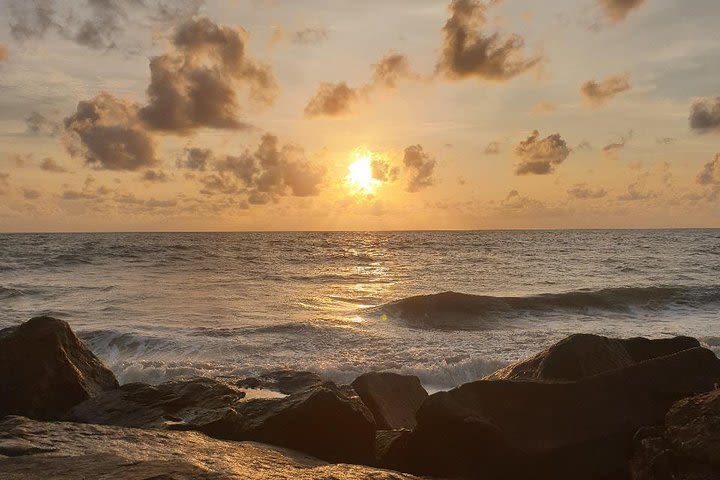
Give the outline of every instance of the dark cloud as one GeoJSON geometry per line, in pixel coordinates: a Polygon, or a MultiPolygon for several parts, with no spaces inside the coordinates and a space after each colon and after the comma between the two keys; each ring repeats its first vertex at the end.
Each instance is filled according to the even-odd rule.
{"type": "Polygon", "coordinates": [[[699,133],[720,133],[720,97],[709,97],[698,100],[691,106],[690,120],[690,125],[691,129],[699,133]]]}
{"type": "Polygon", "coordinates": [[[373,158],[371,162],[371,173],[373,178],[380,181],[387,182],[392,182],[396,180],[400,171],[397,167],[393,167],[386,161],[382,159],[373,158]]]}
{"type": "Polygon", "coordinates": [[[516,190],[511,190],[505,198],[501,200],[499,206],[501,210],[516,214],[532,212],[545,210],[545,205],[541,202],[535,199],[522,195],[516,190]]]}
{"type": "Polygon", "coordinates": [[[587,103],[591,107],[598,107],[604,104],[614,96],[631,89],[629,74],[620,75],[610,76],[600,81],[589,80],[582,84],[580,91],[587,103]]]}
{"type": "Polygon", "coordinates": [[[169,5],[166,0],[88,0],[73,2],[56,2],[52,0],[8,0],[8,17],[11,35],[17,40],[22,41],[45,37],[49,32],[53,32],[80,45],[94,49],[114,49],[128,28],[139,23],[145,23],[149,20],[154,22],[169,23],[197,14],[203,0],[175,0],[169,5]]]}
{"type": "Polygon", "coordinates": [[[571,150],[563,139],[557,133],[540,140],[540,133],[536,130],[525,140],[520,142],[515,148],[515,154],[520,160],[515,171],[516,175],[525,175],[529,174],[538,175],[552,174],[556,167],[562,163],[570,155],[571,150]]]}
{"type": "Polygon", "coordinates": [[[194,148],[184,149],[183,156],[177,159],[176,165],[180,168],[196,171],[205,171],[214,158],[213,152],[208,149],[194,148]]]}
{"type": "Polygon", "coordinates": [[[46,116],[34,111],[25,119],[28,132],[34,134],[45,134],[53,136],[59,134],[62,128],[60,123],[47,117],[46,116]]]}
{"type": "Polygon", "coordinates": [[[577,149],[577,150],[584,151],[592,151],[593,147],[591,143],[585,140],[578,144],[577,149]]]}
{"type": "Polygon", "coordinates": [[[605,145],[602,149],[602,153],[606,156],[612,158],[616,158],[620,151],[624,149],[634,134],[632,130],[625,136],[623,136],[619,142],[615,142],[605,145]]]}
{"type": "Polygon", "coordinates": [[[67,190],[62,193],[61,198],[64,200],[72,200],[70,201],[79,200],[92,200],[98,197],[97,195],[89,192],[83,191],[67,190]]]}
{"type": "Polygon", "coordinates": [[[64,126],[67,133],[67,149],[72,156],[83,158],[87,164],[98,168],[112,170],[137,170],[157,165],[154,140],[137,119],[138,107],[135,103],[117,99],[104,91],[91,100],[79,102],[75,113],[64,120],[64,126]]]}
{"type": "Polygon", "coordinates": [[[357,101],[362,96],[362,92],[358,89],[349,87],[345,82],[334,83],[322,82],[317,91],[307,104],[304,111],[306,117],[332,116],[341,116],[351,113],[352,108],[357,101]]]}
{"type": "Polygon", "coordinates": [[[49,172],[58,173],[65,173],[68,171],[64,167],[59,164],[52,158],[48,157],[42,159],[40,163],[40,168],[45,171],[49,172]]]}
{"type": "Polygon", "coordinates": [[[422,145],[415,145],[405,148],[404,155],[403,163],[410,176],[407,187],[408,192],[417,192],[434,184],[435,180],[433,176],[436,163],[435,159],[431,158],[423,149],[422,145]]]}
{"type": "Polygon", "coordinates": [[[182,134],[201,128],[239,129],[248,128],[247,124],[239,120],[241,110],[237,92],[242,86],[247,87],[251,101],[257,104],[267,105],[273,102],[277,93],[277,88],[271,67],[253,61],[246,55],[245,34],[241,29],[225,26],[219,26],[206,18],[195,18],[185,22],[176,29],[172,39],[174,52],[153,58],[150,63],[151,81],[147,91],[149,102],[140,112],[140,116],[150,128],[182,134]]]}
{"type": "Polygon", "coordinates": [[[34,200],[39,198],[43,195],[40,191],[33,189],[27,188],[23,188],[22,191],[23,193],[23,197],[28,200],[34,200]]]}
{"type": "Polygon", "coordinates": [[[574,198],[579,199],[595,199],[602,198],[607,196],[607,192],[604,188],[598,187],[593,188],[585,183],[580,183],[575,185],[567,191],[568,195],[574,198]]]}
{"type": "Polygon", "coordinates": [[[293,33],[292,38],[293,43],[304,45],[315,44],[319,43],[327,39],[329,35],[329,31],[322,27],[306,27],[293,33]]]}
{"type": "Polygon", "coordinates": [[[244,191],[250,204],[265,204],[287,195],[303,197],[318,195],[325,171],[310,164],[305,158],[303,152],[299,148],[287,145],[281,147],[276,136],[266,133],[262,138],[260,144],[255,151],[246,151],[238,156],[228,156],[216,163],[215,168],[221,175],[202,180],[206,189],[219,190],[231,193],[236,189],[244,191]],[[228,176],[239,183],[239,188],[229,181],[228,176]]]}
{"type": "Polygon", "coordinates": [[[597,0],[598,5],[600,6],[606,16],[613,22],[619,22],[624,20],[631,11],[640,7],[646,0],[597,0]]]}
{"type": "Polygon", "coordinates": [[[160,170],[148,170],[143,173],[141,179],[144,181],[156,183],[163,183],[168,181],[169,179],[168,175],[164,172],[160,170]]]}
{"type": "Polygon", "coordinates": [[[387,88],[396,88],[400,80],[408,78],[418,78],[418,76],[412,72],[408,58],[404,54],[390,53],[383,57],[380,61],[372,66],[373,70],[373,75],[372,86],[381,86],[387,88]]]}
{"type": "Polygon", "coordinates": [[[500,153],[501,151],[501,146],[499,142],[491,142],[485,147],[484,151],[484,155],[496,155],[500,153]]]}
{"type": "Polygon", "coordinates": [[[704,165],[702,171],[698,174],[697,178],[697,182],[702,185],[709,185],[713,184],[716,185],[720,184],[720,154],[717,154],[713,160],[709,162],[704,165]]]}
{"type": "Polygon", "coordinates": [[[537,56],[528,58],[523,55],[524,39],[518,35],[503,35],[499,33],[486,34],[481,31],[487,24],[486,12],[487,7],[478,0],[453,0],[449,7],[451,15],[443,28],[444,38],[441,57],[435,70],[452,79],[475,77],[485,80],[505,81],[525,72],[539,63],[541,58],[537,56]]]}

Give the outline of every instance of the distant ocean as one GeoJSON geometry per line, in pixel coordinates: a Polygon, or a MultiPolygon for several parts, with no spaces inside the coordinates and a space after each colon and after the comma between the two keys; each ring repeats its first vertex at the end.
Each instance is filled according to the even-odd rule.
{"type": "Polygon", "coordinates": [[[588,332],[619,337],[689,335],[698,337],[716,352],[720,350],[720,230],[658,230],[654,231],[517,231],[322,233],[204,233],[0,234],[0,328],[16,324],[43,313],[66,320],[111,368],[122,382],[139,381],[154,383],[187,376],[244,376],[278,368],[308,369],[343,382],[372,369],[388,369],[418,375],[428,388],[441,389],[476,379],[509,362],[536,352],[571,333],[588,332]],[[432,311],[422,311],[431,303],[411,296],[461,291],[472,296],[453,298],[449,312],[445,302],[433,303],[432,311]],[[382,307],[387,303],[405,299],[401,309],[382,307]],[[402,316],[400,311],[412,311],[412,317],[402,316]]]}

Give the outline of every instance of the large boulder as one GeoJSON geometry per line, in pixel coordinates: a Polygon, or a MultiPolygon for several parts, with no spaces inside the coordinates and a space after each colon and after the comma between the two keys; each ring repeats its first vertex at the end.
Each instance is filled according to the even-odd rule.
{"type": "Polygon", "coordinates": [[[328,461],[366,464],[372,462],[376,427],[372,414],[357,397],[348,397],[333,382],[327,382],[317,387],[303,390],[283,398],[267,399],[251,399],[241,403],[222,421],[202,431],[218,438],[238,440],[252,440],[298,450],[328,461]]]}
{"type": "Polygon", "coordinates": [[[39,422],[20,417],[7,417],[0,421],[0,477],[4,480],[29,480],[42,479],[65,480],[89,479],[138,480],[262,480],[270,479],[287,480],[410,480],[416,477],[356,465],[332,465],[308,456],[269,446],[245,442],[229,442],[212,439],[194,432],[174,432],[56,422],[39,422]]]}
{"type": "Polygon", "coordinates": [[[201,431],[226,416],[228,410],[235,406],[245,397],[245,393],[237,387],[215,380],[206,378],[199,378],[186,381],[174,381],[155,386],[138,383],[126,384],[116,390],[105,392],[73,407],[67,415],[68,420],[78,422],[139,428],[182,429],[201,431]]]}
{"type": "Polygon", "coordinates": [[[689,337],[679,337],[664,339],[648,339],[644,338],[616,339],[590,334],[573,334],[532,357],[512,364],[484,378],[488,380],[504,380],[517,379],[540,380],[576,380],[616,369],[627,367],[634,364],[701,346],[697,340],[689,337]]]}
{"type": "Polygon", "coordinates": [[[713,389],[720,380],[720,361],[710,350],[695,348],[575,381],[527,381],[485,380],[469,383],[452,390],[431,395],[417,413],[418,426],[406,442],[403,470],[420,473],[477,478],[512,478],[521,475],[532,475],[536,478],[624,478],[627,474],[627,463],[631,453],[633,433],[641,426],[661,424],[668,409],[677,400],[713,389]]]}
{"type": "Polygon", "coordinates": [[[709,393],[681,400],[674,405],[666,415],[664,426],[652,429],[641,429],[635,436],[635,453],[632,463],[632,476],[634,480],[707,480],[720,478],[720,389],[709,393]]]}
{"type": "Polygon", "coordinates": [[[73,406],[102,392],[118,388],[118,384],[113,374],[75,335],[66,322],[49,317],[36,317],[20,325],[0,330],[0,417],[11,414],[40,419],[59,419],[73,406]]]}
{"type": "Polygon", "coordinates": [[[417,377],[387,372],[372,372],[361,375],[352,382],[352,386],[363,402],[373,414],[378,429],[388,430],[397,429],[413,429],[417,423],[415,417],[418,410],[428,396],[420,381],[417,377]]]}

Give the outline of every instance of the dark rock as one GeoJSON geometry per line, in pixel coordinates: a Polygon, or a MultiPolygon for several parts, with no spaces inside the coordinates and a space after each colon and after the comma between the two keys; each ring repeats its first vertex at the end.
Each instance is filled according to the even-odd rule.
{"type": "Polygon", "coordinates": [[[575,334],[564,339],[532,357],[510,365],[484,378],[488,380],[503,380],[517,379],[540,380],[576,380],[663,356],[671,355],[684,350],[700,347],[699,341],[689,337],[678,337],[663,339],[648,339],[644,338],[616,339],[590,334],[575,334]]]}
{"type": "Polygon", "coordinates": [[[378,429],[413,429],[417,424],[415,416],[421,405],[428,395],[417,377],[397,374],[388,372],[372,372],[360,376],[352,382],[352,386],[363,402],[373,414],[378,429]]]}
{"type": "Polygon", "coordinates": [[[416,477],[355,465],[330,465],[305,455],[259,444],[220,441],[192,432],[174,432],[57,422],[49,423],[33,421],[20,417],[7,417],[0,421],[0,451],[14,451],[16,456],[0,457],[0,477],[4,480],[29,480],[42,479],[65,480],[89,479],[138,480],[257,480],[271,479],[316,480],[411,480],[416,477]]]}
{"type": "Polygon", "coordinates": [[[575,381],[538,382],[494,380],[469,383],[452,390],[431,395],[417,413],[418,425],[408,442],[406,457],[408,461],[405,471],[440,475],[491,478],[511,478],[523,475],[532,475],[536,478],[623,478],[628,475],[627,465],[631,452],[633,435],[640,426],[661,424],[672,403],[682,398],[711,390],[720,380],[720,361],[710,350],[695,348],[575,381]]]}
{"type": "Polygon", "coordinates": [[[366,464],[372,461],[375,435],[375,424],[371,413],[359,399],[347,397],[330,381],[319,386],[307,389],[280,399],[252,399],[241,403],[222,421],[202,431],[218,438],[238,440],[252,440],[299,450],[325,460],[335,462],[362,463],[366,464]]]}
{"type": "Polygon", "coordinates": [[[323,383],[324,380],[318,375],[314,373],[305,371],[281,370],[266,373],[257,377],[253,377],[242,379],[235,384],[241,388],[264,389],[275,391],[288,395],[309,388],[315,387],[323,383]]]}
{"type": "Polygon", "coordinates": [[[201,431],[207,426],[225,417],[229,409],[238,404],[246,394],[238,388],[216,380],[204,378],[198,378],[193,380],[169,382],[156,386],[137,383],[126,384],[116,390],[105,392],[74,407],[67,415],[68,420],[79,422],[140,428],[165,428],[197,430],[201,431]]]}
{"type": "Polygon", "coordinates": [[[66,322],[49,317],[36,317],[18,326],[0,330],[0,416],[15,414],[40,419],[57,419],[73,406],[104,391],[118,388],[118,383],[111,371],[76,337],[66,322]]]}
{"type": "Polygon", "coordinates": [[[375,454],[376,464],[391,469],[402,469],[408,462],[407,456],[408,448],[408,443],[412,435],[411,430],[403,429],[397,430],[379,430],[376,432],[375,447],[375,454]]]}

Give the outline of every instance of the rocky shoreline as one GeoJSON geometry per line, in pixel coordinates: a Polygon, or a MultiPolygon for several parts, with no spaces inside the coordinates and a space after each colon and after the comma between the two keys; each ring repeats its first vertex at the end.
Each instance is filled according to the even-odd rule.
{"type": "Polygon", "coordinates": [[[571,479],[696,480],[720,477],[720,360],[691,337],[651,340],[638,338],[623,340],[591,335],[573,335],[530,358],[451,390],[428,395],[416,377],[374,371],[360,376],[350,385],[336,385],[311,372],[273,371],[256,378],[222,379],[196,378],[153,386],[134,382],[120,386],[110,370],[78,340],[65,321],[39,316],[19,326],[0,330],[0,471],[2,479],[50,479],[99,478],[151,480],[268,478],[367,479],[410,479],[414,477],[498,479],[571,479]]]}

